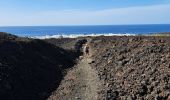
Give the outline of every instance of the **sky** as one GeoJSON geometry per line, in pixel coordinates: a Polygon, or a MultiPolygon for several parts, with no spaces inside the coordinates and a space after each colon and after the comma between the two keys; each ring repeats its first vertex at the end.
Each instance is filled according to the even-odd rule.
{"type": "Polygon", "coordinates": [[[134,24],[170,24],[170,0],[1,0],[0,3],[0,26],[46,26],[51,25],[49,26],[58,25],[111,25],[134,24]]]}

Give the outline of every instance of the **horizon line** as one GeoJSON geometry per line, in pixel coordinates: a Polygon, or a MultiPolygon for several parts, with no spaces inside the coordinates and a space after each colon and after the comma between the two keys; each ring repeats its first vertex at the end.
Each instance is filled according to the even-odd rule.
{"type": "Polygon", "coordinates": [[[55,26],[126,26],[126,25],[130,26],[133,25],[131,26],[136,25],[170,25],[170,23],[166,24],[98,24],[94,25],[96,24],[92,25],[88,25],[84,24],[85,25],[81,24],[83,25],[8,25],[0,26],[1,27],[42,27],[40,26],[44,27],[46,27],[50,26],[48,27],[55,26]]]}

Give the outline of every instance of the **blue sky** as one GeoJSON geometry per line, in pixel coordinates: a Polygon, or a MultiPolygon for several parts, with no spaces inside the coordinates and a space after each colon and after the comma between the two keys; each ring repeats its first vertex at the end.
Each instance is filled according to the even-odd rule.
{"type": "Polygon", "coordinates": [[[32,25],[107,25],[128,24],[170,24],[170,0],[1,0],[0,3],[0,10],[1,14],[0,23],[1,21],[0,26],[20,26],[25,25],[23,26],[32,25]]]}

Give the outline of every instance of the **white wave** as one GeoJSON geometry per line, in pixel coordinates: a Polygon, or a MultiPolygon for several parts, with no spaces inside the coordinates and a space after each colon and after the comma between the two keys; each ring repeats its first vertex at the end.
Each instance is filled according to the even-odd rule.
{"type": "Polygon", "coordinates": [[[117,34],[113,33],[105,33],[107,34],[104,33],[100,34],[102,33],[97,34],[94,33],[90,34],[75,34],[61,35],[51,35],[37,36],[33,36],[29,38],[38,39],[44,39],[57,38],[72,38],[85,37],[92,36],[90,37],[104,36],[136,36],[137,34],[126,33],[122,34],[118,33],[117,34]]]}

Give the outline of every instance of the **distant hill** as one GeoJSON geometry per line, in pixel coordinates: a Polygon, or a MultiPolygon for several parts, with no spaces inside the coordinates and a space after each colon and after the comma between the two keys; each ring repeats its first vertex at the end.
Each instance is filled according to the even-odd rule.
{"type": "Polygon", "coordinates": [[[6,40],[5,39],[9,40],[13,40],[17,38],[17,36],[10,34],[2,32],[0,32],[0,37],[1,41],[2,39],[6,40]]]}

